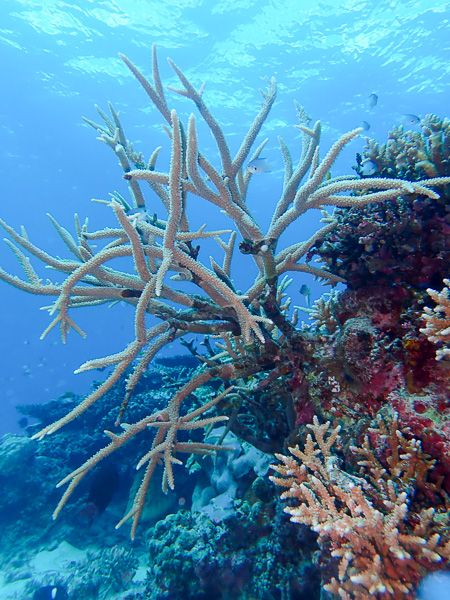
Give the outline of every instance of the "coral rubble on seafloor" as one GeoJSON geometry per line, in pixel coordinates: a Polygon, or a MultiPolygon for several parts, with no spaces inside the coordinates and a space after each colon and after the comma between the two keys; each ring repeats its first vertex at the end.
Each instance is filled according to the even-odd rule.
{"type": "MultiPolygon", "coordinates": [[[[152,84],[126,57],[122,57],[164,120],[172,148],[169,173],[157,171],[158,147],[146,161],[127,139],[118,114],[110,104],[111,117],[99,109],[103,125],[87,120],[117,156],[129,186],[131,201],[116,193],[108,204],[117,219],[117,227],[91,232],[76,219],[76,237],[51,220],[73,257],[69,260],[50,256],[2,221],[13,242],[8,242],[24,270],[26,281],[0,270],[0,278],[22,290],[57,297],[49,311],[54,317],[44,335],[58,324],[64,339],[72,327],[84,335],[72,318],[73,308],[124,301],[136,311],[132,341],[122,352],[83,364],[79,370],[114,368],[83,400],[70,395],[42,407],[20,407],[23,412],[41,422],[28,428],[32,440],[5,438],[0,451],[5,481],[22,461],[27,466],[22,485],[18,477],[0,502],[4,515],[23,498],[22,528],[41,547],[52,537],[41,526],[55,495],[51,482],[69,483],[53,517],[68,503],[67,515],[55,523],[50,534],[77,547],[98,543],[99,535],[110,551],[100,546],[65,575],[64,583],[80,598],[106,598],[113,592],[131,600],[280,598],[294,600],[323,598],[410,598],[425,574],[450,564],[449,513],[450,476],[449,317],[449,121],[427,116],[419,134],[394,129],[386,146],[368,140],[364,153],[377,167],[376,177],[327,177],[330,167],[341,150],[360,130],[343,135],[320,161],[319,156],[320,122],[310,129],[307,114],[299,108],[302,149],[297,165],[281,139],[285,173],[283,188],[268,230],[264,233],[245,203],[252,177],[244,163],[259,156],[265,142],[249,154],[275,99],[276,85],[272,79],[260,109],[234,158],[222,130],[201,96],[176,65],[171,64],[183,87],[175,93],[192,100],[216,142],[219,171],[201,151],[193,114],[185,125],[176,111],[169,108],[154,51],[152,84]],[[290,310],[287,272],[306,272],[332,284],[345,283],[345,291],[328,293],[308,309],[312,324],[300,323],[298,310],[290,310]],[[221,209],[234,230],[189,230],[190,196],[197,196],[221,209]],[[283,248],[280,237],[307,210],[337,207],[311,238],[283,248]],[[242,294],[235,289],[230,266],[237,234],[241,236],[239,261],[253,266],[257,275],[242,294]],[[202,351],[191,338],[182,340],[192,357],[154,360],[162,346],[190,334],[204,335],[202,351]],[[99,463],[112,466],[111,492],[100,507],[92,491],[99,463]],[[223,254],[223,263],[202,264],[195,240],[215,239],[223,254]],[[65,275],[64,283],[43,283],[24,251],[65,275]],[[123,534],[107,526],[121,509],[126,513],[119,524],[132,519],[133,547],[125,551],[123,534]],[[163,204],[165,221],[149,208],[142,184],[163,204]],[[147,567],[143,539],[137,532],[138,521],[146,528],[150,562],[145,582],[139,565],[147,567]],[[42,511],[40,534],[33,529],[37,503],[30,496],[41,499],[42,511]],[[128,272],[115,269],[115,258],[129,261],[128,272]],[[189,454],[184,473],[178,455],[189,454]],[[267,475],[269,461],[281,477],[267,475]],[[151,314],[157,323],[148,328],[146,315],[151,314]],[[162,488],[154,474],[162,467],[162,488]],[[105,563],[109,577],[102,577],[100,565],[105,563]],[[274,484],[285,488],[281,501],[274,484]],[[309,264],[315,255],[323,266],[309,264]]],[[[30,594],[37,575],[19,569],[13,540],[18,528],[4,519],[4,562],[10,565],[8,582],[16,578],[30,594]]]]}

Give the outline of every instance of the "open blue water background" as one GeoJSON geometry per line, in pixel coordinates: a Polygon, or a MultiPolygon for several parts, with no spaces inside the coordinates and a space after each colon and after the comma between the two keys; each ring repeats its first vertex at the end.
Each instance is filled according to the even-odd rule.
{"type": "MultiPolygon", "coordinates": [[[[323,120],[322,156],[339,135],[368,120],[371,136],[382,142],[404,113],[449,115],[450,97],[450,44],[448,3],[443,1],[283,0],[128,0],[102,1],[80,0],[74,5],[56,0],[1,0],[0,5],[0,161],[1,177],[0,216],[15,228],[24,224],[30,238],[50,253],[70,257],[46,216],[47,211],[73,232],[73,212],[90,219],[91,229],[115,224],[108,208],[91,203],[91,198],[106,198],[115,190],[128,195],[122,172],[111,150],[95,139],[95,132],[81,121],[82,114],[99,122],[94,103],[106,109],[109,99],[120,112],[127,136],[147,158],[158,144],[164,144],[158,169],[167,167],[169,146],[160,126],[162,119],[116,53],[122,52],[150,76],[151,43],[157,43],[162,76],[166,84],[178,85],[165,57],[171,57],[197,87],[206,82],[204,98],[223,127],[233,151],[237,148],[260,104],[259,88],[266,86],[265,77],[275,76],[279,84],[278,99],[259,139],[270,138],[265,152],[273,171],[253,178],[247,204],[263,225],[270,218],[282,184],[282,163],[276,136],[281,135],[290,146],[294,159],[301,153],[293,99],[298,100],[314,119],[323,120]],[[374,92],[380,97],[377,106],[369,110],[366,99],[374,92]]],[[[46,401],[68,391],[86,394],[93,379],[103,379],[103,373],[73,375],[73,370],[86,360],[119,351],[133,336],[133,310],[128,306],[78,310],[74,317],[88,335],[85,341],[72,331],[65,346],[54,329],[43,342],[38,338],[50,321],[47,313],[38,309],[52,300],[22,293],[0,282],[0,390],[1,432],[17,430],[16,403],[46,401]]],[[[209,227],[228,227],[228,223],[202,201],[191,198],[191,227],[206,221],[209,227]]],[[[364,140],[358,139],[347,148],[332,171],[333,175],[349,173],[364,140]]],[[[306,215],[282,241],[304,240],[317,226],[317,215],[306,215]]],[[[243,289],[249,279],[248,258],[235,255],[233,277],[243,289]]],[[[0,246],[0,264],[8,271],[21,275],[16,259],[5,244],[0,246]]],[[[294,304],[306,304],[298,291],[303,282],[310,283],[302,274],[296,274],[290,289],[294,304]]],[[[215,163],[214,148],[209,134],[202,132],[201,149],[215,163]]],[[[185,120],[195,107],[175,97],[173,103],[185,120]]],[[[201,260],[208,261],[209,249],[202,248],[201,260]]],[[[312,287],[316,298],[324,288],[312,287]]],[[[55,282],[63,277],[50,273],[55,282]]],[[[177,346],[164,351],[177,352],[177,346]]]]}

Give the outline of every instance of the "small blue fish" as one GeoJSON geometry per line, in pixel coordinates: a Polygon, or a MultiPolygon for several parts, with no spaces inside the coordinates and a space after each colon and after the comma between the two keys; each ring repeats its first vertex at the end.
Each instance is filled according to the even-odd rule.
{"type": "Polygon", "coordinates": [[[305,297],[307,304],[308,307],[310,307],[310,303],[311,289],[305,284],[303,284],[300,289],[300,293],[305,297]]]}
{"type": "Polygon", "coordinates": [[[401,120],[405,125],[415,125],[419,123],[421,118],[416,115],[412,114],[406,114],[402,115],[401,120]]]}
{"type": "Polygon", "coordinates": [[[374,93],[373,93],[368,97],[367,102],[367,104],[369,108],[372,108],[376,106],[378,101],[378,96],[374,93]]]}
{"type": "Polygon", "coordinates": [[[378,165],[373,161],[369,159],[367,159],[361,162],[359,171],[360,175],[366,176],[370,176],[377,172],[378,170],[378,165]]]}
{"type": "Polygon", "coordinates": [[[366,121],[362,121],[361,123],[361,127],[366,131],[368,131],[370,128],[370,124],[366,121]]]}
{"type": "Polygon", "coordinates": [[[261,174],[271,171],[270,166],[265,158],[256,158],[251,160],[247,166],[247,172],[254,174],[261,174]]]}

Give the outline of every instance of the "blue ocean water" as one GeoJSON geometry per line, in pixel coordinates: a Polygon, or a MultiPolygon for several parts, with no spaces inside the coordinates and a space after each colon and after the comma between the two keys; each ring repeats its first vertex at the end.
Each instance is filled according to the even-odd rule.
{"type": "MultiPolygon", "coordinates": [[[[121,113],[126,132],[147,158],[156,146],[162,143],[161,166],[168,165],[169,146],[160,126],[162,120],[117,54],[123,52],[149,76],[152,42],[157,44],[164,83],[176,85],[175,76],[164,59],[171,57],[196,85],[206,82],[204,98],[223,127],[232,148],[237,148],[260,103],[259,89],[266,86],[265,78],[275,76],[279,86],[277,101],[259,139],[269,138],[266,155],[272,166],[272,171],[253,179],[248,206],[264,224],[270,217],[282,185],[282,163],[276,136],[282,135],[296,158],[301,151],[293,100],[299,101],[313,118],[323,120],[322,155],[339,135],[367,121],[370,125],[369,135],[382,142],[406,112],[422,117],[430,111],[442,117],[448,114],[450,91],[449,62],[448,5],[445,1],[277,0],[151,0],[80,1],[75,4],[54,0],[3,0],[0,4],[1,83],[0,112],[1,217],[16,228],[24,224],[30,238],[51,254],[65,255],[65,249],[45,214],[50,213],[65,227],[73,230],[73,213],[90,220],[91,229],[115,223],[109,210],[91,202],[92,197],[106,199],[113,190],[128,194],[120,169],[110,150],[95,139],[95,132],[80,119],[82,115],[98,121],[94,103],[106,108],[109,100],[121,113]],[[367,99],[373,92],[379,97],[376,107],[368,108],[367,99]]],[[[17,430],[16,403],[47,401],[67,391],[86,393],[93,379],[102,379],[102,373],[73,375],[73,370],[89,358],[100,357],[119,350],[132,339],[133,310],[125,306],[80,311],[76,320],[89,336],[85,341],[72,331],[65,346],[55,330],[42,342],[38,338],[49,322],[49,315],[38,308],[50,303],[2,284],[0,297],[2,321],[0,344],[1,432],[17,430]]],[[[358,139],[347,148],[333,169],[333,175],[349,173],[364,139],[358,139]]],[[[209,227],[226,226],[216,213],[203,205],[191,209],[192,223],[207,221],[209,227]]],[[[9,271],[21,275],[17,261],[5,244],[0,247],[0,264],[9,271]]],[[[317,225],[317,216],[307,215],[295,229],[299,239],[305,239],[317,225]]],[[[298,290],[308,279],[298,273],[291,286],[294,303],[305,303],[298,290]]],[[[185,119],[193,107],[178,98],[173,102],[185,119]]],[[[235,259],[234,275],[239,282],[249,275],[235,259]]],[[[205,134],[202,147],[213,152],[212,142],[205,134]]],[[[322,291],[314,286],[313,294],[316,298],[322,291]]]]}

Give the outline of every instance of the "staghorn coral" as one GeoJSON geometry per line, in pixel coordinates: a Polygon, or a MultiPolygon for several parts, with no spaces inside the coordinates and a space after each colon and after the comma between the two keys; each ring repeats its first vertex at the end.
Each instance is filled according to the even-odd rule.
{"type": "Polygon", "coordinates": [[[112,374],[74,409],[33,436],[36,440],[52,434],[88,409],[127,373],[125,393],[116,417],[116,427],[120,425],[132,395],[152,359],[164,345],[189,333],[220,336],[224,345],[213,356],[203,358],[204,366],[173,395],[166,406],[122,425],[120,432],[104,431],[111,441],[58,484],[70,483],[53,516],[57,516],[78,484],[92,467],[142,432],[156,431],[151,445],[136,465],[146,469],[132,506],[119,524],[132,519],[132,538],[142,512],[149,483],[158,464],[163,464],[162,489],[174,488],[174,465],[180,463],[177,453],[213,454],[228,447],[192,439],[196,431],[228,419],[215,410],[232,390],[229,385],[214,397],[199,399],[199,388],[214,380],[237,381],[254,377],[254,388],[259,391],[278,378],[301,371],[302,356],[311,339],[307,332],[295,328],[296,318],[289,319],[282,283],[278,286],[278,278],[292,271],[306,272],[333,284],[344,279],[327,269],[309,265],[305,259],[313,246],[336,227],[338,221],[326,214],[323,226],[308,240],[277,248],[282,232],[308,210],[329,206],[352,207],[395,200],[406,194],[417,194],[436,201],[440,196],[429,187],[444,184],[448,179],[412,182],[383,178],[325,178],[341,149],[360,133],[360,128],[345,134],[333,145],[323,159],[319,161],[320,122],[309,128],[301,116],[302,152],[296,166],[284,142],[280,140],[285,170],[283,188],[268,230],[264,233],[245,203],[252,174],[243,168],[247,159],[259,156],[265,141],[251,155],[251,149],[275,100],[276,84],[271,79],[261,107],[233,158],[222,130],[201,95],[173,62],[169,61],[183,88],[172,91],[192,101],[216,142],[219,171],[201,151],[194,114],[185,126],[177,112],[169,107],[153,51],[153,84],[125,57],[121,56],[163,118],[172,147],[169,173],[157,171],[158,147],[146,162],[127,139],[118,114],[110,104],[111,118],[99,109],[104,125],[89,122],[98,132],[102,141],[115,152],[130,188],[131,204],[116,193],[107,205],[113,210],[119,226],[92,232],[75,217],[76,239],[55,221],[51,221],[74,258],[68,259],[54,258],[31,242],[23,229],[21,235],[1,221],[13,241],[8,243],[25,271],[26,281],[0,270],[0,278],[23,291],[57,298],[48,310],[53,318],[42,337],[59,325],[64,342],[71,328],[84,335],[72,317],[72,308],[91,307],[108,302],[124,302],[135,308],[134,336],[126,348],[116,354],[86,362],[76,372],[114,366],[112,374]],[[235,229],[226,243],[219,237],[230,231],[189,230],[189,196],[196,196],[220,208],[235,229]],[[229,268],[237,233],[242,237],[238,250],[255,267],[256,277],[243,294],[236,293],[229,268]],[[210,268],[198,260],[200,250],[192,242],[214,237],[225,255],[222,266],[212,260],[210,268]],[[42,282],[23,250],[65,276],[64,283],[42,282]],[[148,184],[152,197],[160,200],[167,215],[165,221],[149,210],[141,182],[148,184]],[[128,272],[116,270],[111,264],[116,258],[129,259],[128,272]],[[187,408],[186,397],[197,394],[198,406],[187,408]],[[198,287],[198,294],[182,287],[185,280],[198,287]],[[155,316],[157,323],[147,328],[146,315],[155,316]],[[167,282],[169,272],[176,284],[167,282]]]}
{"type": "Polygon", "coordinates": [[[292,522],[307,525],[318,534],[322,568],[327,582],[323,588],[345,600],[364,600],[368,597],[400,600],[409,597],[424,574],[450,562],[449,514],[442,500],[438,501],[439,490],[432,484],[427,483],[427,475],[435,464],[421,449],[420,442],[399,430],[396,414],[387,423],[378,415],[375,425],[370,428],[361,447],[350,446],[350,451],[357,455],[360,471],[357,476],[340,468],[338,456],[332,453],[333,446],[340,443],[339,426],[329,432],[330,422],[320,425],[317,416],[309,427],[314,435],[308,434],[302,451],[298,445],[289,449],[293,457],[276,454],[281,463],[271,467],[282,476],[270,476],[273,482],[286,489],[281,498],[293,500],[292,505],[285,508],[292,522]],[[416,505],[415,497],[426,491],[432,498],[416,505]],[[380,451],[375,448],[383,448],[383,456],[379,457],[380,451]],[[376,447],[370,440],[377,440],[376,447]]]}
{"type": "Polygon", "coordinates": [[[436,359],[439,360],[450,357],[450,279],[444,279],[443,282],[445,286],[441,292],[428,288],[427,292],[437,305],[433,309],[425,306],[423,315],[422,315],[427,325],[419,331],[425,334],[430,341],[441,346],[436,352],[436,359]]]}

